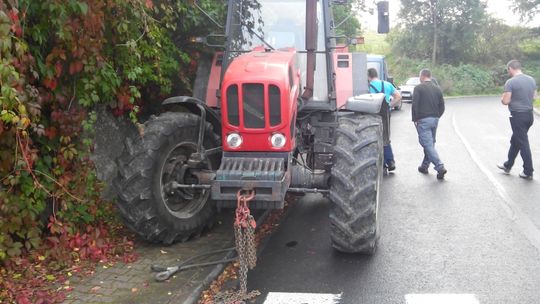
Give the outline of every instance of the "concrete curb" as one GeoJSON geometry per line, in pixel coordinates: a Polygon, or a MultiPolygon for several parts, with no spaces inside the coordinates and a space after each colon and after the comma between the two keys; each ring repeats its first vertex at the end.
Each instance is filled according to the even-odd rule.
{"type": "Polygon", "coordinates": [[[500,94],[494,94],[492,95],[476,95],[458,96],[444,96],[444,99],[454,99],[471,98],[478,98],[493,97],[500,96],[500,94]]]}
{"type": "Polygon", "coordinates": [[[540,110],[536,108],[534,108],[534,111],[536,115],[540,116],[540,110]]]}
{"type": "MultiPolygon", "coordinates": [[[[225,268],[229,263],[224,263],[222,264],[217,264],[214,268],[206,277],[193,291],[187,298],[184,302],[184,304],[196,304],[199,300],[200,296],[209,285],[218,278],[225,268]]],[[[259,226],[263,223],[270,213],[271,209],[267,209],[257,220],[257,226],[259,226]]],[[[227,259],[231,258],[235,255],[235,251],[231,251],[222,259],[227,259]]],[[[232,245],[230,246],[234,245],[234,240],[232,245]]]]}

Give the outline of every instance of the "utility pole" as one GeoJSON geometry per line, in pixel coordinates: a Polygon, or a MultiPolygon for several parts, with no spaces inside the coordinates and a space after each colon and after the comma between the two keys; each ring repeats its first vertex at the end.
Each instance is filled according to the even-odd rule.
{"type": "Polygon", "coordinates": [[[436,63],[437,43],[438,39],[437,22],[437,13],[436,6],[437,0],[430,0],[431,11],[433,23],[433,40],[432,61],[432,67],[435,67],[436,63]]]}

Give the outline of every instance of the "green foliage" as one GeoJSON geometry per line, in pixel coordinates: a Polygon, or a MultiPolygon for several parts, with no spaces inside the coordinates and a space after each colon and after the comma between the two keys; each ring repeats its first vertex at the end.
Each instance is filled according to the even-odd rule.
{"type": "Polygon", "coordinates": [[[394,52],[399,55],[425,59],[431,58],[435,49],[437,63],[455,63],[466,62],[475,56],[469,46],[473,44],[478,35],[478,30],[486,17],[485,4],[479,0],[432,0],[428,1],[412,0],[401,0],[402,8],[399,13],[401,20],[397,34],[393,35],[394,52]]]}
{"type": "MultiPolygon", "coordinates": [[[[192,34],[203,35],[215,28],[205,16],[185,1],[161,0],[65,0],[45,1],[19,0],[0,3],[0,216],[0,262],[43,246],[42,235],[50,218],[65,224],[65,233],[76,233],[81,227],[110,219],[110,204],[99,199],[100,186],[89,158],[92,147],[93,128],[96,118],[92,110],[99,103],[108,104],[116,115],[127,115],[135,122],[140,111],[172,94],[188,93],[195,70],[195,60],[200,46],[189,43],[192,34]]],[[[223,20],[224,9],[221,4],[210,0],[200,0],[199,5],[208,10],[218,20],[223,20]]]]}
{"type": "Polygon", "coordinates": [[[431,68],[432,70],[433,75],[438,81],[445,95],[469,95],[493,93],[499,93],[501,90],[502,83],[506,79],[504,75],[499,75],[498,71],[505,72],[504,65],[495,67],[490,69],[477,65],[467,64],[462,64],[454,66],[446,64],[438,65],[432,69],[428,60],[422,61],[409,59],[390,57],[386,57],[389,61],[389,69],[393,76],[398,86],[403,83],[410,77],[417,77],[420,70],[424,68],[431,68]]]}
{"type": "Polygon", "coordinates": [[[387,34],[379,34],[375,32],[368,31],[364,33],[364,37],[365,43],[356,46],[355,51],[369,53],[367,54],[372,54],[391,55],[391,46],[387,38],[387,34]]]}
{"type": "Polygon", "coordinates": [[[536,37],[532,37],[527,39],[523,41],[519,44],[520,49],[526,57],[532,60],[540,60],[540,38],[536,37]]]}
{"type": "Polygon", "coordinates": [[[540,11],[540,0],[515,0],[514,2],[513,0],[513,5],[514,11],[520,13],[522,17],[528,20],[530,20],[536,16],[540,11]]]}
{"type": "MultiPolygon", "coordinates": [[[[207,18],[187,1],[159,0],[63,0],[45,1],[25,0],[0,2],[0,262],[3,266],[0,275],[0,302],[17,296],[23,303],[42,302],[49,292],[39,292],[53,288],[47,281],[59,277],[46,273],[47,269],[59,270],[87,259],[103,259],[126,251],[121,242],[115,242],[105,231],[117,224],[110,202],[100,200],[100,185],[89,157],[93,144],[93,130],[97,115],[92,111],[97,104],[108,104],[115,115],[125,115],[137,122],[140,111],[151,107],[170,95],[189,93],[197,59],[201,46],[189,43],[192,35],[204,35],[216,28],[207,18]],[[31,261],[48,264],[34,268],[30,267],[31,261]],[[21,284],[16,280],[26,280],[26,284],[21,284]]],[[[223,22],[225,9],[220,1],[200,0],[199,5],[208,10],[215,19],[223,22]]]]}
{"type": "Polygon", "coordinates": [[[356,17],[357,13],[365,8],[364,0],[357,0],[341,5],[335,5],[333,10],[335,22],[336,26],[339,25],[336,29],[336,34],[341,35],[352,38],[358,36],[361,31],[361,27],[360,23],[356,17]]]}

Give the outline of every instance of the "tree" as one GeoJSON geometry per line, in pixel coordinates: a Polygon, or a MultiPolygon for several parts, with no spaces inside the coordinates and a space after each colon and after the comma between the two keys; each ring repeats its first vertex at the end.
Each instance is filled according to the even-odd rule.
{"type": "Polygon", "coordinates": [[[513,6],[514,12],[517,12],[521,14],[522,19],[529,20],[530,20],[538,13],[540,13],[540,0],[515,0],[512,6],[513,6]]]}
{"type": "Polygon", "coordinates": [[[457,63],[470,60],[474,54],[473,47],[479,28],[486,17],[485,4],[482,0],[401,0],[402,7],[399,13],[400,20],[399,27],[399,37],[395,40],[394,49],[397,53],[421,59],[432,58],[432,66],[439,62],[444,63],[457,63]]]}
{"type": "Polygon", "coordinates": [[[523,58],[524,52],[523,44],[527,41],[527,49],[533,55],[534,41],[529,39],[536,35],[529,29],[521,27],[512,27],[504,24],[499,20],[489,17],[481,26],[474,44],[474,62],[485,65],[492,65],[496,64],[503,65],[509,60],[513,58],[523,58]]]}
{"type": "Polygon", "coordinates": [[[337,27],[335,32],[339,35],[343,35],[349,37],[354,37],[361,33],[361,27],[360,23],[356,17],[357,13],[358,12],[365,9],[364,0],[356,0],[349,3],[341,5],[335,5],[333,11],[334,15],[335,23],[337,27]]]}

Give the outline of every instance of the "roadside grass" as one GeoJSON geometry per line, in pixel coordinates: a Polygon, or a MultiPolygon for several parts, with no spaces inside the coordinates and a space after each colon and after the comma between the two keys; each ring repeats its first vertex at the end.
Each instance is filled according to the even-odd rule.
{"type": "Polygon", "coordinates": [[[539,111],[540,109],[540,98],[539,98],[535,100],[534,105],[539,111]]]}

